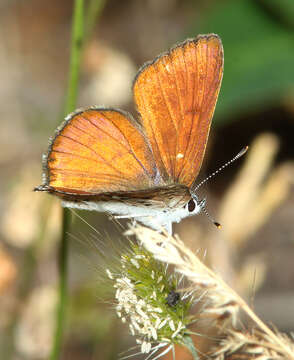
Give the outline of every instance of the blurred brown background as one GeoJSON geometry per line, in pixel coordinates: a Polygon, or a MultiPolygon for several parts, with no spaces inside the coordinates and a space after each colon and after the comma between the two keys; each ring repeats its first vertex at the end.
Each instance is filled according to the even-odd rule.
{"type": "MultiPolygon", "coordinates": [[[[281,331],[293,331],[294,279],[294,189],[293,185],[294,127],[294,4],[292,0],[226,0],[203,1],[187,0],[107,0],[91,37],[87,42],[83,58],[78,106],[103,105],[122,108],[134,112],[131,90],[131,84],[138,67],[175,43],[202,33],[215,32],[221,36],[225,52],[225,68],[223,84],[217,106],[201,179],[235,155],[245,145],[251,145],[247,156],[227,169],[201,189],[201,196],[207,196],[209,212],[224,226],[221,231],[216,230],[204,215],[188,219],[175,227],[175,231],[194,248],[208,249],[207,261],[236,289],[253,304],[256,311],[264,320],[273,322],[281,331]]],[[[1,191],[0,202],[0,359],[46,359],[51,347],[57,282],[56,255],[60,221],[60,210],[58,202],[46,195],[32,192],[33,187],[41,183],[41,153],[46,150],[48,138],[61,121],[68,73],[72,1],[2,0],[0,16],[1,121],[0,142],[1,191]]],[[[121,237],[121,230],[103,214],[80,212],[81,216],[99,231],[100,236],[76,217],[71,231],[70,284],[70,303],[68,309],[63,359],[81,360],[100,359],[116,359],[118,353],[134,345],[126,330],[115,317],[105,288],[98,279],[99,257],[91,243],[121,237]]]]}

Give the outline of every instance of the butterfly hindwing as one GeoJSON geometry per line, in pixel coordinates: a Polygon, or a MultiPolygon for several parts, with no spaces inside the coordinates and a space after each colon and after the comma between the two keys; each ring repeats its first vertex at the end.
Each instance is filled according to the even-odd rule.
{"type": "Polygon", "coordinates": [[[127,114],[120,111],[108,109],[93,109],[72,113],[57,132],[50,146],[45,161],[45,179],[44,190],[58,193],[77,194],[96,194],[110,192],[146,189],[153,186],[156,181],[156,167],[151,150],[138,124],[127,114]]]}

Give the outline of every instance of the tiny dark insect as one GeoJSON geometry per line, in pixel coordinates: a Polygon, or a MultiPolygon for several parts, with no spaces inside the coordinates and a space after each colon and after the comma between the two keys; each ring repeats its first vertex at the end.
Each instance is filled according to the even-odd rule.
{"type": "Polygon", "coordinates": [[[166,299],[166,303],[171,307],[172,307],[176,306],[180,299],[180,294],[178,293],[173,290],[171,290],[168,295],[166,299]]]}

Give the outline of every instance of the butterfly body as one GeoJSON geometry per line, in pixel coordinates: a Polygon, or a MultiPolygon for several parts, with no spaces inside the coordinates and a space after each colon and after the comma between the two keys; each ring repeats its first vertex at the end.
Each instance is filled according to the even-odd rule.
{"type": "Polygon", "coordinates": [[[115,218],[130,218],[140,222],[145,225],[155,230],[161,231],[165,229],[169,233],[171,233],[171,227],[172,223],[178,223],[184,218],[197,214],[201,211],[201,206],[195,202],[195,206],[193,211],[189,211],[188,202],[185,206],[169,208],[165,207],[160,208],[152,205],[157,205],[150,202],[144,205],[142,204],[131,205],[126,202],[109,201],[91,202],[84,201],[80,202],[67,202],[61,202],[64,207],[76,208],[84,210],[91,210],[113,214],[115,218]]]}
{"type": "Polygon", "coordinates": [[[205,203],[197,198],[193,190],[203,160],[211,122],[222,79],[223,67],[223,51],[220,38],[216,34],[200,35],[194,39],[189,39],[177,45],[142,67],[135,78],[133,86],[134,98],[140,117],[140,123],[134,120],[131,115],[123,111],[109,108],[93,107],[70,114],[57,130],[44,159],[44,169],[43,184],[35,189],[38,191],[45,191],[56,195],[62,199],[63,206],[106,212],[121,217],[133,218],[157,230],[164,228],[171,232],[171,224],[199,212],[205,203]]]}
{"type": "MultiPolygon", "coordinates": [[[[167,230],[170,234],[171,230],[171,224],[180,222],[184,218],[194,215],[200,212],[204,202],[199,201],[196,195],[190,192],[189,188],[181,185],[168,185],[165,187],[147,190],[128,192],[122,192],[106,193],[98,195],[90,194],[71,194],[59,192],[58,196],[62,198],[62,205],[65,207],[102,212],[113,214],[115,218],[131,218],[144,224],[156,230],[167,230]]],[[[42,185],[38,190],[40,191],[55,192],[55,190],[42,185]]]]}

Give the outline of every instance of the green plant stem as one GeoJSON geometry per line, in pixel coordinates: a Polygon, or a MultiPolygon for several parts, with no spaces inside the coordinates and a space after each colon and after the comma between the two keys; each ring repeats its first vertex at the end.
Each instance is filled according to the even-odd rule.
{"type": "Polygon", "coordinates": [[[78,89],[78,83],[79,79],[82,48],[84,39],[84,0],[75,0],[74,5],[72,27],[71,52],[70,56],[69,75],[69,79],[67,95],[66,99],[64,115],[66,115],[74,110],[76,106],[77,101],[78,89]]]}
{"type": "Polygon", "coordinates": [[[191,336],[187,335],[183,337],[183,341],[184,345],[188,348],[192,355],[194,360],[199,360],[199,356],[196,350],[192,339],[191,336]]]}
{"type": "MultiPolygon", "coordinates": [[[[63,209],[62,223],[61,238],[58,263],[59,269],[59,297],[57,306],[56,321],[56,327],[53,342],[52,350],[50,356],[50,360],[57,360],[60,356],[66,315],[67,301],[67,274],[68,252],[68,233],[71,219],[71,215],[68,209],[63,209]]],[[[69,77],[69,81],[64,113],[67,114],[71,112],[75,109],[77,99],[81,57],[81,51],[83,43],[83,37],[84,31],[83,27],[84,15],[84,0],[75,0],[74,3],[72,27],[71,52],[70,56],[69,77]]]]}
{"type": "Polygon", "coordinates": [[[56,318],[56,325],[52,349],[50,357],[51,360],[55,360],[59,358],[61,350],[63,335],[64,326],[66,316],[67,294],[67,277],[68,243],[68,231],[70,223],[70,213],[68,209],[63,209],[62,218],[62,236],[59,249],[58,265],[59,269],[59,287],[58,291],[59,295],[57,307],[56,318]]]}
{"type": "Polygon", "coordinates": [[[85,38],[88,39],[88,38],[91,34],[94,27],[97,21],[97,19],[101,13],[103,9],[106,2],[106,0],[90,0],[86,13],[86,17],[85,21],[84,30],[85,38]]]}
{"type": "MultiPolygon", "coordinates": [[[[64,111],[64,117],[76,108],[81,59],[82,51],[84,43],[84,39],[89,36],[95,24],[96,18],[101,12],[106,1],[107,0],[91,0],[89,4],[85,24],[84,21],[84,0],[75,0],[74,4],[72,26],[71,51],[70,58],[68,87],[64,111]]],[[[64,328],[66,316],[67,300],[67,295],[68,291],[67,286],[68,241],[68,235],[71,219],[71,214],[69,210],[65,208],[63,208],[61,238],[59,252],[58,264],[59,268],[59,297],[56,316],[56,326],[50,360],[57,360],[60,356],[64,328]]]]}

